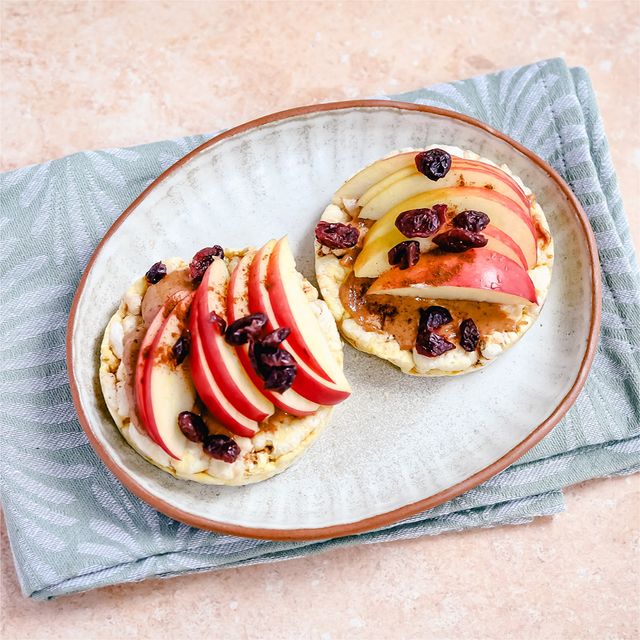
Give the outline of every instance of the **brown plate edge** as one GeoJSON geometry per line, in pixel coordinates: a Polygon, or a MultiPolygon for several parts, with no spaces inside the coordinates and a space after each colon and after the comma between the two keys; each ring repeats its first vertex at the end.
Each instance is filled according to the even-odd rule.
{"type": "Polygon", "coordinates": [[[561,176],[547,163],[519,143],[488,125],[467,115],[431,106],[388,100],[353,100],[305,106],[282,111],[256,119],[225,131],[200,145],[167,169],[150,184],[141,193],[116,220],[95,249],[81,277],[73,300],[67,325],[66,340],[66,361],[72,398],[81,425],[94,449],[109,469],[127,489],[165,515],[192,526],[225,534],[253,538],[283,541],[319,540],[358,534],[389,525],[439,505],[475,487],[497,474],[516,461],[550,432],[576,400],[585,383],[596,352],[600,327],[602,286],[597,248],[593,232],[582,206],[561,176]],[[353,522],[317,528],[288,529],[268,529],[247,527],[209,520],[181,510],[155,496],[138,484],[112,460],[94,434],[82,407],[73,369],[72,331],[79,300],[83,292],[87,276],[102,246],[152,189],[182,165],[207,148],[229,137],[266,124],[306,114],[346,109],[374,107],[393,108],[401,110],[419,111],[459,120],[483,130],[507,143],[543,169],[558,186],[569,202],[582,227],[590,255],[592,286],[592,308],[587,346],[574,384],[552,413],[521,442],[499,459],[461,482],[429,497],[388,512],[353,522]]]}

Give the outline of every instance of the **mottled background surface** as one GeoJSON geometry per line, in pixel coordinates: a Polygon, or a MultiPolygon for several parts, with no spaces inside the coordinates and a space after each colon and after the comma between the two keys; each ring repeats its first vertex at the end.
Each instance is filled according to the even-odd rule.
{"type": "MultiPolygon", "coordinates": [[[[302,104],[399,92],[559,55],[588,69],[598,95],[635,241],[640,246],[640,115],[640,2],[514,2],[207,2],[2,2],[1,147],[0,169],[5,170],[89,148],[127,145],[232,126],[259,115],[302,104]]],[[[590,482],[567,490],[568,513],[533,524],[343,550],[289,562],[103,589],[46,603],[27,602],[20,595],[2,531],[1,636],[8,638],[155,638],[161,635],[239,638],[514,638],[640,638],[639,574],[640,536],[640,480],[638,476],[590,482]]]]}

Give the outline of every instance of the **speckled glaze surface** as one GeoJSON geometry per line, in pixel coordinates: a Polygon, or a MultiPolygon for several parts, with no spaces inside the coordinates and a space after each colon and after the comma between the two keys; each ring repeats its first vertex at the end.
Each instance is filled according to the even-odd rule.
{"type": "Polygon", "coordinates": [[[197,152],[148,191],[99,248],[77,300],[71,335],[71,364],[83,421],[114,471],[162,511],[170,504],[187,520],[217,528],[242,528],[281,538],[296,531],[342,527],[397,511],[438,494],[448,499],[447,491],[493,464],[524,441],[554,413],[584,373],[583,361],[593,330],[593,269],[588,238],[572,202],[544,169],[507,142],[466,121],[414,108],[406,110],[382,104],[302,113],[242,130],[197,152]],[[357,169],[395,148],[420,146],[435,142],[458,145],[508,166],[534,191],[546,212],[556,244],[556,259],[550,294],[538,322],[523,340],[486,370],[456,379],[412,379],[376,359],[345,346],[345,371],[353,386],[353,396],[335,410],[333,422],[304,458],[283,475],[255,486],[240,488],[214,488],[178,481],[153,468],[126,445],[108,416],[97,388],[97,344],[103,328],[131,281],[161,255],[190,256],[204,244],[220,243],[231,248],[257,244],[288,233],[303,274],[313,277],[312,229],[334,189],[357,169]]]}

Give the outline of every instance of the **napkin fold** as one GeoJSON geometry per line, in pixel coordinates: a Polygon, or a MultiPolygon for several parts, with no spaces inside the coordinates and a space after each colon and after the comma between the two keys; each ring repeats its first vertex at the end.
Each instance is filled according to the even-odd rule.
{"type": "Polygon", "coordinates": [[[42,599],[116,583],[292,558],[341,545],[371,543],[465,529],[527,522],[536,516],[555,514],[564,509],[561,488],[587,479],[637,471],[640,464],[640,276],[593,90],[586,71],[554,59],[458,82],[440,84],[392,98],[442,107],[471,115],[512,136],[546,160],[563,176],[583,205],[594,231],[602,264],[603,306],[601,338],[591,374],[580,397],[560,424],[517,463],[485,483],[447,503],[389,527],[369,533],[321,542],[285,543],[244,539],[197,530],[160,514],[125,490],[95,455],[77,421],[69,391],[65,361],[65,327],[73,293],[91,253],[114,219],[158,174],[210,136],[195,136],[129,148],[91,151],[5,173],[1,176],[0,321],[2,340],[0,347],[0,495],[18,576],[24,595],[42,599]]]}

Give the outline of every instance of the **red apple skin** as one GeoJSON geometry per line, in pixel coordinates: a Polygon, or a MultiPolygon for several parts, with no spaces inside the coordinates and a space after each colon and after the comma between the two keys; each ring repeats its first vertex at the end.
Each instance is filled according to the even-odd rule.
{"type": "MultiPolygon", "coordinates": [[[[151,394],[152,392],[151,373],[154,363],[157,349],[165,327],[173,314],[180,316],[187,316],[193,299],[194,293],[190,293],[182,296],[178,303],[174,305],[170,312],[167,313],[162,325],[155,336],[153,342],[146,355],[141,352],[140,356],[144,357],[143,402],[145,417],[145,426],[150,437],[169,455],[173,458],[179,460],[180,456],[176,455],[166,444],[163,440],[159,432],[154,414],[151,394]]],[[[160,314],[164,313],[165,307],[158,313],[160,314]]]]}
{"type": "MultiPolygon", "coordinates": [[[[338,200],[342,197],[358,199],[370,188],[380,181],[388,177],[400,169],[408,167],[415,167],[415,156],[421,151],[411,151],[398,154],[377,162],[386,162],[389,166],[386,172],[381,174],[378,179],[373,181],[369,180],[362,184],[359,189],[354,189],[354,180],[377,163],[363,169],[346,182],[336,193],[338,200]]],[[[509,186],[514,195],[514,199],[522,203],[526,210],[530,210],[530,202],[523,190],[513,178],[500,168],[480,161],[464,158],[457,156],[452,156],[452,162],[451,171],[455,172],[469,170],[485,173],[496,177],[509,186]]]]}
{"type": "MultiPolygon", "coordinates": [[[[530,212],[524,214],[521,207],[517,205],[509,198],[501,194],[493,192],[489,190],[480,188],[481,191],[489,192],[487,195],[485,192],[485,197],[490,200],[503,204],[517,215],[526,224],[530,231],[537,248],[537,234],[530,212]]],[[[533,260],[532,267],[535,263],[535,260],[533,260]]]]}
{"type": "Polygon", "coordinates": [[[494,238],[506,246],[514,253],[517,258],[517,262],[526,270],[528,270],[527,262],[523,252],[519,245],[508,235],[493,225],[490,225],[480,232],[489,238],[494,238]]]}
{"type": "Polygon", "coordinates": [[[521,299],[523,304],[537,302],[535,288],[528,274],[520,265],[499,253],[480,248],[460,253],[433,253],[422,255],[417,264],[405,270],[394,267],[380,276],[369,288],[368,294],[385,293],[402,289],[408,289],[416,285],[426,284],[434,289],[425,291],[425,295],[413,294],[417,297],[439,298],[436,288],[460,288],[478,290],[484,295],[492,296],[486,292],[516,296],[521,299]]]}
{"type": "Polygon", "coordinates": [[[226,342],[223,335],[219,333],[217,327],[207,320],[213,310],[226,320],[226,297],[228,288],[226,266],[224,266],[224,281],[214,282],[219,273],[214,272],[213,263],[207,270],[198,289],[194,304],[198,309],[198,323],[193,328],[198,334],[210,370],[219,388],[231,404],[242,414],[259,423],[274,413],[274,407],[251,381],[246,377],[242,366],[237,372],[244,380],[236,379],[226,364],[230,358],[237,358],[236,349],[226,342]],[[218,301],[215,296],[221,296],[218,301]]]}
{"type": "Polygon", "coordinates": [[[380,219],[402,202],[423,194],[448,190],[473,188],[502,196],[511,203],[510,209],[515,209],[523,220],[531,222],[531,206],[529,201],[513,180],[501,170],[480,163],[472,164],[453,160],[451,170],[441,179],[437,181],[430,180],[416,170],[402,178],[388,184],[379,192],[380,185],[374,187],[375,195],[370,195],[358,201],[362,208],[359,215],[363,218],[380,219]]]}
{"type": "Polygon", "coordinates": [[[242,437],[252,438],[259,429],[259,424],[243,415],[232,406],[225,397],[208,366],[202,345],[200,341],[197,327],[198,319],[198,309],[195,305],[191,312],[190,325],[192,339],[191,356],[191,372],[198,395],[209,411],[217,420],[232,432],[242,437]]]}
{"type": "MultiPolygon", "coordinates": [[[[351,394],[351,389],[337,384],[317,374],[304,360],[286,339],[282,344],[291,354],[296,361],[297,373],[292,388],[302,396],[321,405],[335,405],[346,399],[351,394]]],[[[268,261],[275,245],[275,241],[270,241],[255,254],[249,270],[249,308],[252,313],[261,312],[267,316],[267,330],[272,331],[279,328],[272,305],[269,292],[265,284],[268,261]]]]}
{"type": "MultiPolygon", "coordinates": [[[[318,410],[319,404],[312,402],[298,394],[291,388],[282,393],[278,393],[264,388],[264,381],[256,372],[251,363],[248,352],[248,345],[239,345],[236,350],[239,358],[245,370],[255,385],[274,405],[290,415],[301,417],[314,414],[318,410]]],[[[248,286],[247,277],[249,268],[253,258],[253,254],[246,254],[237,265],[230,277],[227,300],[227,318],[229,323],[250,314],[248,303],[248,286]]]]}
{"type": "Polygon", "coordinates": [[[146,366],[154,341],[165,322],[168,316],[179,301],[188,295],[187,290],[174,295],[167,299],[151,322],[145,333],[137,358],[134,380],[134,395],[138,414],[143,424],[141,425],[154,442],[162,447],[162,443],[157,438],[148,426],[149,422],[145,405],[145,378],[146,366]]]}
{"type": "Polygon", "coordinates": [[[275,324],[280,327],[289,327],[291,332],[287,340],[288,343],[312,370],[323,378],[330,382],[335,382],[322,367],[305,341],[303,336],[299,329],[284,286],[280,262],[281,253],[285,250],[282,238],[275,244],[268,263],[265,282],[273,311],[275,324]]]}
{"type": "Polygon", "coordinates": [[[534,242],[537,237],[536,231],[530,214],[527,209],[526,213],[521,206],[510,198],[494,191],[483,187],[456,187],[451,189],[451,195],[462,195],[477,196],[486,200],[500,204],[506,208],[524,223],[528,227],[534,242]]]}
{"type": "Polygon", "coordinates": [[[523,212],[522,206],[500,193],[481,187],[458,186],[429,191],[412,197],[397,205],[372,226],[361,253],[356,261],[356,267],[366,252],[368,243],[378,241],[381,231],[376,234],[376,226],[394,211],[400,212],[405,209],[409,209],[422,206],[431,206],[435,202],[452,203],[457,206],[468,206],[469,200],[473,203],[471,207],[488,214],[493,227],[499,228],[519,246],[529,268],[534,267],[537,262],[537,233],[530,214],[523,212]],[[499,210],[502,214],[502,220],[498,221],[495,217],[499,210]],[[512,226],[511,215],[519,228],[512,226]],[[511,233],[507,232],[511,227],[511,233]]]}
{"type": "Polygon", "coordinates": [[[457,157],[452,157],[452,170],[460,171],[471,170],[492,175],[509,185],[514,194],[514,198],[521,202],[524,208],[530,211],[530,202],[523,190],[512,177],[500,168],[475,160],[457,157]]]}
{"type": "Polygon", "coordinates": [[[142,342],[137,359],[134,382],[135,396],[137,411],[143,426],[149,436],[158,444],[159,444],[151,433],[148,427],[148,422],[144,400],[145,376],[145,368],[151,347],[167,316],[163,312],[164,306],[156,315],[147,329],[142,342]]]}

